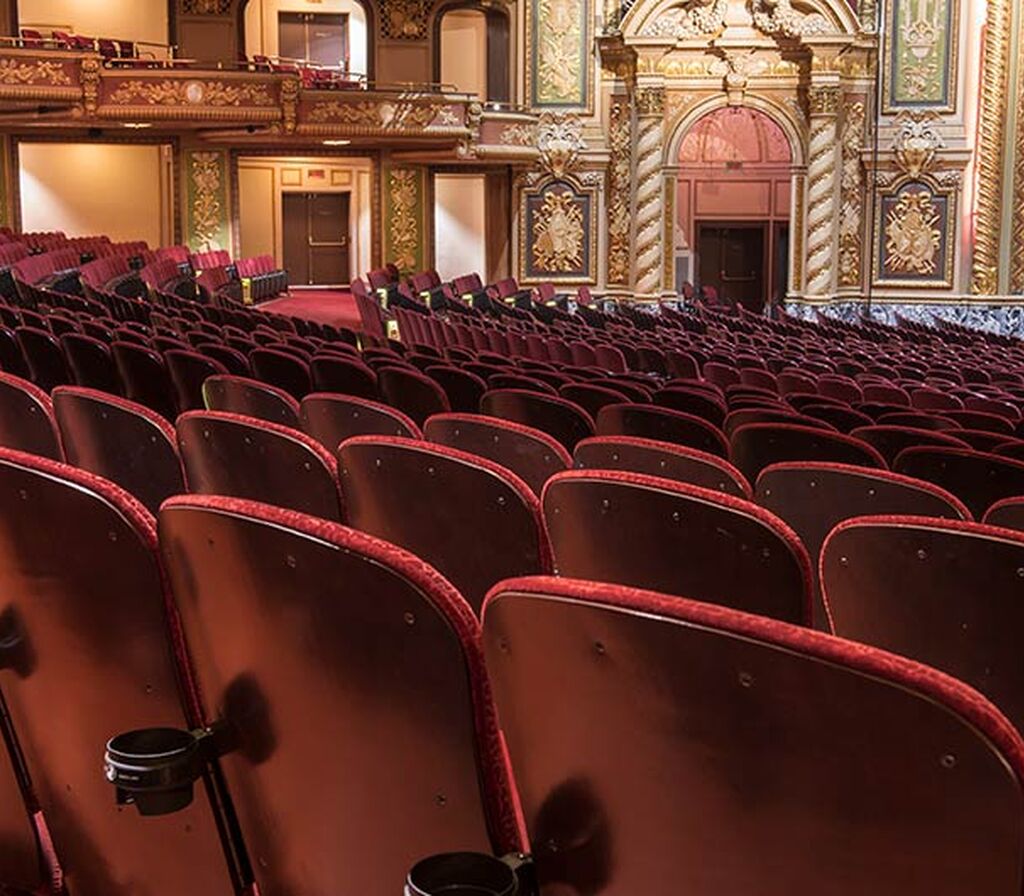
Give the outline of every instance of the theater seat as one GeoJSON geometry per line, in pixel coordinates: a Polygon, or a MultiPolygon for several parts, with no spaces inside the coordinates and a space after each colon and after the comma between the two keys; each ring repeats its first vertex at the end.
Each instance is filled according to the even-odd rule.
{"type": "Polygon", "coordinates": [[[976,519],[981,519],[992,505],[1005,498],[1024,495],[1024,462],[966,448],[917,447],[905,449],[897,457],[893,467],[897,472],[933,483],[954,494],[964,502],[976,519]]]}
{"type": "Polygon", "coordinates": [[[481,401],[481,413],[519,423],[545,432],[560,442],[567,451],[571,452],[578,441],[594,435],[594,422],[583,409],[571,402],[552,395],[544,395],[519,389],[493,389],[484,395],[481,401]]]}
{"type": "Polygon", "coordinates": [[[302,400],[300,409],[301,429],[333,453],[341,443],[350,437],[362,435],[382,435],[417,439],[422,437],[419,427],[402,412],[387,405],[374,401],[329,393],[313,393],[302,400]]]}
{"type": "Polygon", "coordinates": [[[484,610],[484,646],[540,880],[548,893],[715,896],[790,896],[827,893],[831,896],[952,896],[1017,893],[1021,877],[1020,831],[1024,828],[1024,742],[1003,715],[971,687],[910,660],[785,624],[679,598],[608,585],[552,579],[506,581],[490,594],[484,610]]]}
{"type": "Polygon", "coordinates": [[[1024,533],[976,523],[907,516],[857,517],[840,525],[825,539],[821,561],[822,587],[839,636],[896,652],[933,666],[980,690],[1010,718],[1019,731],[1024,731],[1024,681],[1019,673],[1024,633],[1024,604],[1021,600],[1021,572],[1024,567],[1024,533]]]}
{"type": "Polygon", "coordinates": [[[438,569],[478,612],[488,588],[505,577],[550,571],[550,553],[541,521],[538,500],[529,487],[512,472],[483,457],[430,443],[398,438],[367,436],[348,439],[338,450],[339,472],[348,520],[356,528],[406,548],[438,569]]]}
{"type": "Polygon", "coordinates": [[[178,443],[189,491],[196,494],[229,496],[262,502],[332,520],[342,520],[335,459],[317,441],[300,431],[265,421],[230,413],[193,411],[181,415],[177,422],[178,443]]]}
{"type": "Polygon", "coordinates": [[[63,460],[63,453],[49,395],[33,383],[10,374],[0,372],[0,446],[56,460],[63,460]]]}
{"type": "Polygon", "coordinates": [[[811,621],[811,562],[797,536],[778,518],[754,504],[719,492],[648,475],[610,470],[574,470],[554,476],[543,489],[542,508],[558,575],[649,588],[805,625],[811,621]]]}
{"type": "Polygon", "coordinates": [[[206,410],[227,412],[264,420],[295,429],[299,428],[299,403],[288,393],[269,384],[249,378],[229,375],[215,375],[207,378],[202,386],[206,410]]]}
{"type": "Polygon", "coordinates": [[[96,390],[65,386],[55,388],[53,395],[54,411],[68,463],[114,482],[136,498],[152,513],[156,512],[164,499],[184,491],[183,475],[178,453],[174,427],[159,415],[143,406],[96,390]]]}
{"type": "MultiPolygon", "coordinates": [[[[265,893],[394,895],[401,892],[406,872],[420,856],[438,852],[475,850],[500,854],[520,849],[508,776],[474,615],[456,591],[430,567],[401,549],[335,523],[227,498],[183,497],[167,502],[159,519],[164,558],[201,689],[216,719],[240,713],[254,739],[248,751],[230,752],[221,759],[224,778],[236,802],[238,824],[253,861],[256,885],[265,893]]],[[[159,842],[139,819],[129,818],[142,833],[159,842]]]]}
{"type": "MultiPolygon", "coordinates": [[[[201,785],[194,803],[175,816],[140,819],[118,806],[102,771],[104,743],[115,733],[153,726],[191,727],[199,723],[197,696],[190,688],[184,646],[167,620],[174,611],[163,587],[153,518],[127,493],[104,479],[45,459],[0,449],[0,587],[6,631],[0,682],[16,735],[70,893],[97,894],[134,891],[159,896],[231,896],[233,891],[215,818],[201,785]]],[[[221,802],[218,785],[211,780],[212,791],[221,802]]]]}
{"type": "Polygon", "coordinates": [[[852,437],[815,428],[778,423],[740,425],[733,433],[730,439],[732,462],[753,482],[764,468],[774,463],[789,461],[821,461],[883,469],[887,466],[881,455],[870,445],[852,437]]]}

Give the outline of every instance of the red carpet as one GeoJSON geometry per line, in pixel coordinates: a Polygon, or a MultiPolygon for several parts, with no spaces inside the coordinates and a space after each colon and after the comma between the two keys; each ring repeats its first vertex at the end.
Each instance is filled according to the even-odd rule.
{"type": "Polygon", "coordinates": [[[258,307],[263,310],[304,318],[320,323],[346,327],[356,330],[361,330],[361,322],[355,301],[350,292],[325,289],[310,289],[308,290],[292,290],[286,296],[261,303],[258,307]]]}

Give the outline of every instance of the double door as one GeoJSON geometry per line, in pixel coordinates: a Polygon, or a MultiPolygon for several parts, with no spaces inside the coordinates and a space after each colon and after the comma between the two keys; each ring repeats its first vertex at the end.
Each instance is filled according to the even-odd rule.
{"type": "Polygon", "coordinates": [[[350,194],[346,192],[320,193],[289,192],[283,194],[283,238],[284,264],[289,273],[291,283],[297,285],[334,286],[348,285],[350,281],[349,246],[350,220],[350,194]]]}

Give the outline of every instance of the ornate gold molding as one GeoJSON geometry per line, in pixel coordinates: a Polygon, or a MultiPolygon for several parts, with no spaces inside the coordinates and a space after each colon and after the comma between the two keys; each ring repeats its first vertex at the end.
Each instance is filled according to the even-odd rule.
{"type": "Polygon", "coordinates": [[[842,165],[840,179],[840,207],[838,281],[840,287],[859,287],[862,279],[863,208],[863,178],[860,154],[865,128],[865,103],[863,98],[856,98],[844,107],[844,118],[841,135],[842,165]]]}
{"type": "Polygon", "coordinates": [[[300,81],[296,78],[288,78],[282,83],[280,93],[284,131],[289,134],[294,133],[297,123],[299,94],[300,96],[300,81]]]}
{"type": "Polygon", "coordinates": [[[834,116],[838,114],[840,98],[840,88],[834,84],[812,85],[808,93],[810,115],[825,115],[834,116]]]}
{"type": "Polygon", "coordinates": [[[268,84],[239,83],[231,84],[216,80],[166,80],[158,81],[140,80],[125,82],[108,97],[109,103],[120,106],[131,105],[138,102],[149,105],[174,106],[236,107],[245,106],[266,107],[276,105],[268,84]]]}
{"type": "Polygon", "coordinates": [[[630,215],[632,112],[628,98],[623,96],[613,96],[610,103],[608,133],[609,153],[607,212],[607,280],[609,284],[626,286],[629,282],[630,260],[630,215]]]}
{"type": "Polygon", "coordinates": [[[71,81],[61,64],[43,60],[37,60],[22,62],[12,59],[0,59],[0,85],[35,85],[44,84],[52,86],[69,86],[71,81]]]}
{"type": "Polygon", "coordinates": [[[190,153],[190,176],[192,188],[190,245],[199,246],[205,249],[220,247],[219,238],[222,225],[223,209],[221,202],[223,157],[221,153],[213,151],[198,151],[190,153]]]}
{"type": "Polygon", "coordinates": [[[655,87],[641,87],[636,90],[636,106],[638,114],[642,117],[658,117],[663,116],[665,107],[666,93],[665,88],[661,86],[655,87]]]}
{"type": "Polygon", "coordinates": [[[1006,99],[1010,45],[1009,24],[1012,10],[1008,0],[989,0],[987,10],[983,63],[979,135],[977,154],[978,172],[971,291],[980,295],[993,295],[999,291],[1000,222],[1002,205],[1001,198],[1003,179],[1006,99]]]}
{"type": "Polygon", "coordinates": [[[83,96],[83,108],[87,116],[94,116],[97,111],[99,99],[99,90],[101,66],[99,60],[89,56],[81,61],[81,77],[83,96]]]}
{"type": "MultiPolygon", "coordinates": [[[[1010,283],[1010,291],[1017,293],[1024,292],[1024,90],[1018,84],[1017,99],[1016,131],[1014,144],[1013,189],[1011,237],[1010,283]]],[[[1024,76],[1024,10],[1019,15],[1017,80],[1024,76]]]]}
{"type": "Polygon", "coordinates": [[[388,173],[388,188],[390,211],[388,249],[392,261],[404,272],[414,271],[419,265],[421,232],[419,211],[420,171],[410,168],[391,168],[388,173]]]}
{"type": "Polygon", "coordinates": [[[383,130],[418,129],[426,128],[438,115],[443,105],[438,103],[419,103],[407,101],[376,101],[348,102],[337,100],[317,102],[308,113],[307,120],[312,123],[334,123],[374,128],[383,130]]]}

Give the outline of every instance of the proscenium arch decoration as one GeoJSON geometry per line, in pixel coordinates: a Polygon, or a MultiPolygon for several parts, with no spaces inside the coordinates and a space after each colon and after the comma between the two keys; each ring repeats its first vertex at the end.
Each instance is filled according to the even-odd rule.
{"type": "MultiPolygon", "coordinates": [[[[794,118],[790,110],[768,97],[747,91],[739,107],[753,109],[763,113],[781,128],[789,143],[794,174],[802,172],[806,165],[806,137],[803,125],[794,118]]],[[[662,162],[663,168],[674,168],[678,166],[682,143],[689,131],[700,119],[719,109],[730,105],[729,97],[723,92],[709,95],[683,111],[674,121],[665,122],[666,133],[671,136],[666,140],[662,162]]]]}

